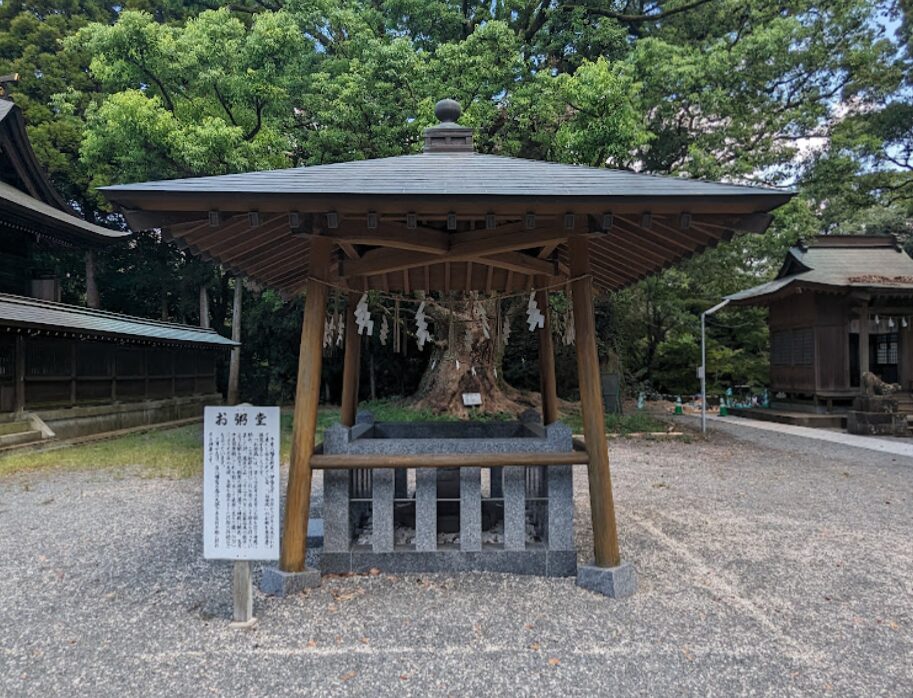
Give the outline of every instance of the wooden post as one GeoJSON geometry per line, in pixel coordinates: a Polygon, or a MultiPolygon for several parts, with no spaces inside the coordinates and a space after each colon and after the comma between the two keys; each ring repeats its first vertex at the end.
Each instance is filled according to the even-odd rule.
{"type": "Polygon", "coordinates": [[[860,380],[859,384],[861,393],[865,392],[863,376],[869,369],[869,306],[868,302],[863,302],[860,307],[859,332],[859,346],[858,350],[859,360],[860,380]]]}
{"type": "Polygon", "coordinates": [[[25,382],[25,362],[26,358],[25,337],[21,334],[17,334],[15,345],[15,411],[19,416],[24,412],[26,399],[25,382]]]}
{"type": "Polygon", "coordinates": [[[245,627],[253,624],[253,597],[250,562],[246,560],[238,560],[234,561],[232,590],[233,600],[233,622],[238,627],[245,627]]]}
{"type": "MultiPolygon", "coordinates": [[[[239,400],[240,346],[236,346],[231,349],[227,401],[229,405],[237,405],[239,400]]],[[[241,311],[243,292],[243,283],[241,277],[235,277],[235,284],[232,315],[232,340],[240,343],[241,333],[241,311]]]]}
{"type": "Polygon", "coordinates": [[[589,266],[587,243],[585,239],[572,237],[568,242],[572,288],[580,396],[588,461],[588,473],[594,543],[595,564],[600,567],[614,567],[621,563],[618,542],[602,399],[600,386],[593,299],[593,289],[589,266]]]}
{"type": "Polygon", "coordinates": [[[358,293],[350,293],[347,297],[347,306],[345,312],[345,337],[344,358],[340,421],[342,425],[350,427],[355,424],[358,400],[360,356],[361,341],[354,318],[354,309],[360,297],[358,293]]]}
{"type": "MultiPolygon", "coordinates": [[[[311,462],[315,442],[322,361],[322,345],[326,308],[327,286],[313,278],[309,278],[306,287],[306,298],[300,344],[290,464],[280,563],[281,570],[288,572],[304,571],[312,475],[311,462]]],[[[311,275],[325,274],[329,264],[330,241],[315,239],[312,243],[310,265],[311,275]]]]}
{"type": "Polygon", "coordinates": [[[77,403],[77,375],[78,353],[78,341],[80,340],[74,338],[72,340],[70,355],[71,360],[70,375],[70,404],[74,407],[77,403]]]}
{"type": "Polygon", "coordinates": [[[117,347],[110,347],[108,351],[108,374],[111,380],[110,395],[111,404],[117,402],[117,347]]]}
{"type": "MultiPolygon", "coordinates": [[[[537,292],[536,300],[540,310],[545,316],[544,327],[538,331],[538,355],[543,422],[546,426],[559,420],[556,385],[553,338],[550,323],[550,315],[548,311],[548,291],[541,290],[537,292]]],[[[536,276],[536,284],[544,287],[547,283],[547,278],[540,276],[536,276]]]]}

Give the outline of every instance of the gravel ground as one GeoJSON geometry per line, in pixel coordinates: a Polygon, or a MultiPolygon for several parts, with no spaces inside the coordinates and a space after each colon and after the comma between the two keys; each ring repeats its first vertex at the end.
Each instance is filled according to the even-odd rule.
{"type": "MultiPolygon", "coordinates": [[[[911,539],[913,460],[727,426],[725,431],[692,443],[619,440],[611,443],[622,551],[638,570],[640,590],[622,603],[577,589],[572,581],[489,574],[325,578],[321,588],[283,600],[256,596],[257,627],[246,632],[228,628],[230,564],[201,559],[200,481],[144,479],[130,473],[46,473],[0,478],[0,695],[263,695],[267,694],[542,695],[634,694],[639,695],[910,695],[913,678],[913,552],[911,539]]],[[[578,547],[582,561],[590,545],[585,470],[577,472],[578,547]]]]}

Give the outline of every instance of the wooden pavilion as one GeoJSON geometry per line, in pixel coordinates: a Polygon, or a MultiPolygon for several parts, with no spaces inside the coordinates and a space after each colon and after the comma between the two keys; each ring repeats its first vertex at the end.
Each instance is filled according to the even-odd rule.
{"type": "MultiPolygon", "coordinates": [[[[593,308],[594,287],[607,290],[621,289],[732,236],[735,231],[764,232],[771,220],[770,211],[790,200],[791,192],[486,155],[474,152],[472,129],[458,125],[459,104],[443,99],[435,110],[441,124],[426,129],[422,154],[291,169],[112,186],[101,190],[135,228],[160,227],[190,249],[262,284],[290,294],[306,292],[296,397],[293,441],[280,567],[288,573],[304,572],[312,468],[403,467],[389,457],[341,463],[314,452],[325,311],[329,286],[349,289],[353,301],[368,288],[401,293],[506,292],[539,289],[541,308],[547,301],[545,288],[568,283],[572,292],[586,454],[552,455],[562,463],[585,462],[588,466],[596,567],[608,570],[620,564],[599,374],[593,308]]],[[[358,350],[355,322],[346,322],[342,423],[351,426],[356,414],[358,350]]],[[[539,333],[540,369],[544,422],[558,420],[551,332],[547,324],[539,333]]],[[[474,456],[473,465],[527,464],[522,453],[474,456]]],[[[427,467],[460,465],[454,456],[403,456],[402,462],[427,467]]]]}
{"type": "Polygon", "coordinates": [[[727,297],[734,306],[767,306],[771,345],[770,390],[778,399],[774,406],[784,410],[812,409],[821,413],[846,412],[854,398],[864,393],[862,375],[868,371],[887,383],[901,384],[899,399],[907,408],[913,405],[913,261],[892,235],[822,235],[799,243],[788,251],[776,279],[742,291],[727,297]]]}

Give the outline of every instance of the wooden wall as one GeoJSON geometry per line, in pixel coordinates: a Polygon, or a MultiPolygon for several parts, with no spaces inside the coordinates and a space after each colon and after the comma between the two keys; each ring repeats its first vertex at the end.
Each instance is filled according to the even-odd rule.
{"type": "Polygon", "coordinates": [[[817,392],[829,393],[854,391],[850,386],[849,363],[849,319],[850,301],[846,296],[833,294],[814,294],[816,310],[815,336],[816,344],[817,392]]]}
{"type": "MultiPolygon", "coordinates": [[[[24,404],[21,409],[61,407],[177,397],[216,392],[216,367],[218,350],[179,346],[142,346],[41,336],[23,338],[20,345],[23,349],[22,374],[24,404]]],[[[0,339],[0,411],[10,412],[16,409],[16,386],[17,348],[14,335],[10,333],[0,339]]]]}
{"type": "Polygon", "coordinates": [[[814,394],[816,387],[815,358],[815,296],[811,293],[802,293],[771,304],[769,316],[771,351],[771,389],[773,393],[782,392],[793,394],[814,394]]]}

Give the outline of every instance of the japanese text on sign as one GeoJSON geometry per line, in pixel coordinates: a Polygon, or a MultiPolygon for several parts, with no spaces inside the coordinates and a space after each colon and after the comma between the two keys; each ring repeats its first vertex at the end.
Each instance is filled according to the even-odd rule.
{"type": "Polygon", "coordinates": [[[210,559],[271,560],[279,558],[279,436],[280,418],[279,407],[226,406],[205,407],[204,417],[204,557],[210,559]]]}

